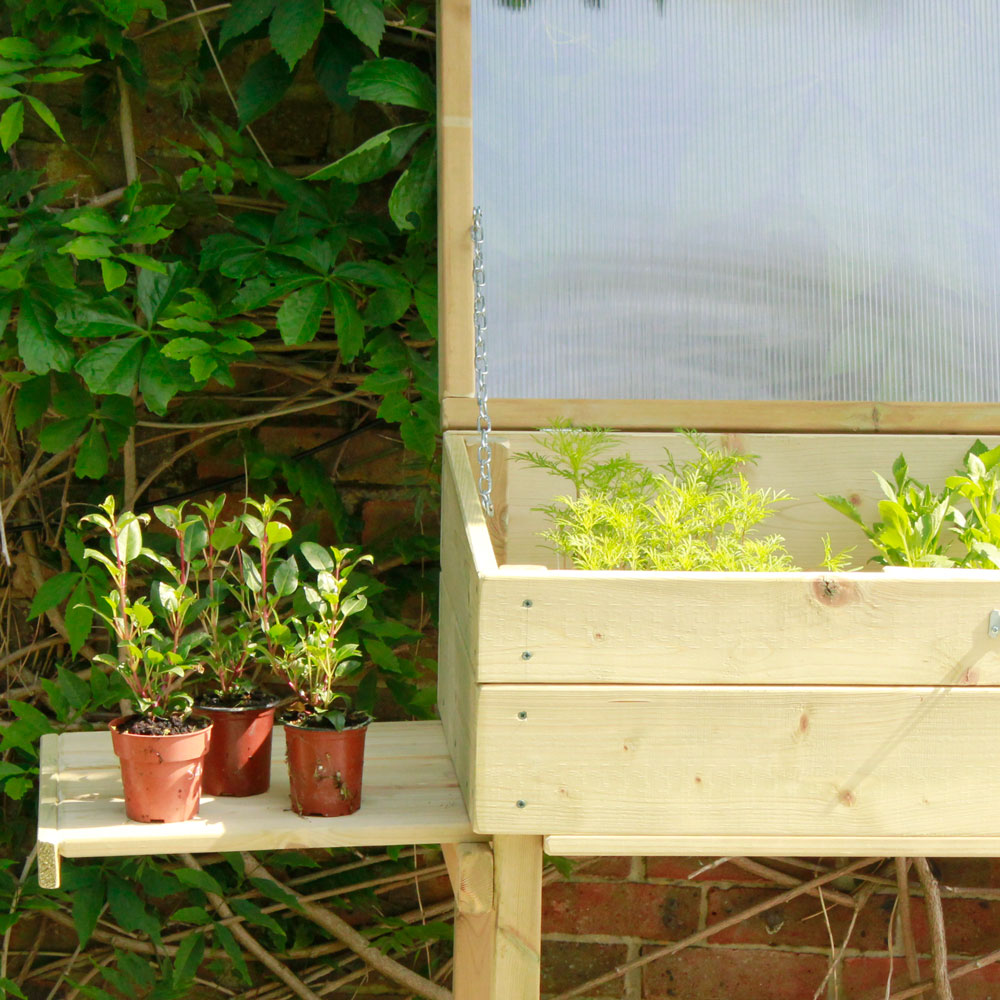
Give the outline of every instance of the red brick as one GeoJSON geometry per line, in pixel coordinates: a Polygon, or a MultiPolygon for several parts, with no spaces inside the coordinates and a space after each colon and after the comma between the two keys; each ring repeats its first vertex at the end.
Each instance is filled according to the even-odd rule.
{"type": "MultiPolygon", "coordinates": [[[[720,933],[711,939],[713,944],[749,944],[794,947],[808,946],[829,948],[830,938],[819,899],[811,896],[802,896],[763,912],[720,933]]],[[[852,934],[850,947],[862,950],[885,950],[893,897],[874,895],[859,916],[852,934]]],[[[707,924],[717,923],[776,895],[783,889],[730,888],[726,889],[710,889],[708,897],[707,924]]],[[[836,944],[840,947],[853,914],[847,907],[827,903],[827,914],[836,944]]]]}
{"type": "MultiPolygon", "coordinates": [[[[542,940],[541,989],[543,994],[555,994],[563,992],[607,972],[626,961],[628,951],[624,945],[604,945],[542,940]]],[[[621,979],[615,979],[588,992],[588,996],[609,997],[619,997],[621,992],[621,979]]]]}
{"type": "MultiPolygon", "coordinates": [[[[1000,938],[1000,902],[961,898],[946,898],[942,900],[949,954],[977,955],[995,949],[1000,938]]],[[[923,898],[913,897],[911,901],[912,922],[918,952],[930,952],[930,933],[923,898]]]]}
{"type": "Polygon", "coordinates": [[[828,965],[825,956],[772,950],[738,950],[719,948],[692,948],[652,963],[644,969],[643,1000],[666,1000],[673,997],[679,1000],[809,1000],[826,973],[828,965]]]}
{"type": "MultiPolygon", "coordinates": [[[[710,858],[670,857],[648,857],[646,861],[646,875],[651,878],[687,880],[689,876],[714,860],[710,858]]],[[[692,884],[719,882],[760,883],[768,880],[739,868],[732,863],[725,863],[705,872],[696,878],[690,880],[692,884]]]]}
{"type": "MultiPolygon", "coordinates": [[[[840,971],[840,981],[843,995],[853,1000],[881,1000],[885,995],[885,988],[890,972],[890,960],[886,958],[864,957],[852,957],[845,960],[840,971]]],[[[991,965],[952,981],[953,1000],[1000,1000],[1000,965],[991,965]]],[[[892,986],[894,992],[910,985],[904,958],[896,956],[892,961],[892,986]]],[[[920,965],[921,976],[925,979],[931,978],[932,972],[929,960],[921,960],[920,965]]],[[[959,967],[963,963],[954,960],[950,965],[951,970],[959,967]]],[[[930,998],[931,992],[923,995],[930,998]]]]}
{"type": "Polygon", "coordinates": [[[362,544],[367,545],[378,539],[399,533],[401,527],[413,524],[414,508],[414,501],[409,499],[393,500],[370,499],[365,502],[363,508],[363,521],[362,544]]]}
{"type": "Polygon", "coordinates": [[[585,864],[579,868],[579,877],[585,880],[596,877],[627,879],[631,873],[633,857],[605,857],[586,860],[585,864]]]}
{"type": "Polygon", "coordinates": [[[700,896],[700,890],[639,883],[588,882],[556,883],[546,887],[543,893],[543,933],[628,935],[653,940],[677,940],[697,930],[700,896]]]}

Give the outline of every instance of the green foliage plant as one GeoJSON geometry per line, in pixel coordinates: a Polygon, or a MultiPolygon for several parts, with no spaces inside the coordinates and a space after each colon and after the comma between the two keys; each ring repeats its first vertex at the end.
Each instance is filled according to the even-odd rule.
{"type": "MultiPolygon", "coordinates": [[[[104,531],[110,541],[110,556],[96,548],[86,548],[85,556],[102,564],[110,577],[113,588],[99,599],[97,614],[103,619],[116,646],[115,653],[97,654],[96,660],[118,672],[124,679],[136,711],[149,718],[189,712],[193,699],[182,686],[199,668],[192,651],[195,638],[178,630],[167,636],[155,627],[153,610],[147,597],[136,597],[130,593],[130,569],[141,557],[153,555],[143,544],[143,530],[150,516],[117,510],[113,496],[108,496],[98,510],[83,517],[80,523],[91,524],[104,531]]],[[[185,620],[194,602],[194,596],[187,587],[160,585],[161,599],[169,609],[170,621],[185,620]]]]}
{"type": "Polygon", "coordinates": [[[964,455],[961,468],[946,479],[942,487],[935,489],[911,476],[906,458],[901,453],[892,465],[892,483],[874,472],[884,497],[878,504],[880,519],[868,524],[848,499],[838,495],[822,495],[821,499],[859,526],[876,551],[871,561],[881,565],[911,567],[1000,568],[1000,447],[991,449],[977,439],[964,455]]]}
{"type": "Polygon", "coordinates": [[[302,552],[310,567],[316,571],[315,583],[303,584],[303,596],[310,610],[304,618],[294,617],[287,623],[277,623],[269,630],[277,648],[272,655],[276,673],[286,681],[305,709],[301,724],[342,730],[347,725],[367,724],[371,717],[357,713],[349,714],[351,700],[337,685],[345,676],[355,671],[359,664],[360,648],[357,643],[344,641],[341,634],[347,620],[368,607],[364,587],[349,587],[350,578],[358,566],[372,561],[372,557],[366,554],[355,557],[351,549],[325,548],[315,543],[303,542],[302,552]]]}
{"type": "Polygon", "coordinates": [[[516,456],[530,465],[546,470],[570,483],[574,491],[538,508],[548,517],[550,526],[543,534],[555,551],[578,568],[594,570],[657,570],[786,571],[794,568],[780,535],[759,535],[758,528],[773,512],[776,505],[790,498],[778,491],[751,489],[740,468],[754,462],[756,457],[711,447],[705,437],[689,430],[681,432],[696,451],[696,457],[679,463],[670,452],[657,472],[624,455],[607,455],[619,442],[603,428],[577,428],[562,423],[533,439],[545,451],[528,451],[516,456]]]}

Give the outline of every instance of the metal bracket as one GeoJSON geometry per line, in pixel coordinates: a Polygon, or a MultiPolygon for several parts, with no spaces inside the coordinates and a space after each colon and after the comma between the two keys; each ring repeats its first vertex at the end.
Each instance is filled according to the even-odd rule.
{"type": "Polygon", "coordinates": [[[989,638],[994,639],[1000,637],[1000,610],[995,609],[990,612],[988,628],[988,634],[989,638]]]}

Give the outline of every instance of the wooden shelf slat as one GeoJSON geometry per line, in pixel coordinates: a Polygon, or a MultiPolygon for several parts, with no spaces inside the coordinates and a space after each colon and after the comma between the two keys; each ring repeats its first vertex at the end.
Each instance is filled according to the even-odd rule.
{"type": "Polygon", "coordinates": [[[127,856],[184,852],[468,842],[488,839],[473,832],[446,746],[440,722],[373,723],[367,737],[362,807],[354,815],[336,818],[302,817],[290,811],[283,728],[275,728],[271,788],[265,795],[242,798],[203,797],[198,818],[180,823],[145,825],[125,818],[119,770],[108,732],[47,735],[42,741],[39,832],[40,875],[43,887],[59,886],[59,857],[127,856]]]}

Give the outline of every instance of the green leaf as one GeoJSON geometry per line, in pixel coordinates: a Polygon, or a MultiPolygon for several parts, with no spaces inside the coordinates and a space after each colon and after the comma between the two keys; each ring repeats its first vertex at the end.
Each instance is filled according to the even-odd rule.
{"type": "Polygon", "coordinates": [[[413,295],[416,308],[430,336],[436,339],[438,327],[437,273],[432,269],[430,269],[415,283],[413,295]]]}
{"type": "Polygon", "coordinates": [[[127,269],[115,262],[107,260],[101,260],[100,264],[102,275],[102,279],[106,289],[112,291],[124,285],[127,279],[128,274],[127,269]]]}
{"type": "Polygon", "coordinates": [[[403,106],[431,112],[435,110],[435,88],[429,77],[413,63],[390,57],[367,61],[358,66],[351,72],[348,84],[348,93],[360,98],[377,102],[403,106]]]}
{"type": "Polygon", "coordinates": [[[213,933],[216,941],[226,952],[232,962],[236,972],[247,985],[251,985],[252,981],[248,971],[243,953],[228,927],[220,923],[215,923],[213,927],[213,933]]]}
{"type": "Polygon", "coordinates": [[[34,373],[42,374],[51,370],[66,371],[71,368],[75,357],[70,341],[56,330],[51,311],[31,298],[25,295],[21,301],[17,329],[18,352],[26,369],[34,373]]]}
{"type": "Polygon", "coordinates": [[[175,911],[171,916],[172,921],[180,923],[188,923],[201,926],[211,923],[212,917],[204,907],[196,906],[184,907],[175,911]]]}
{"type": "Polygon", "coordinates": [[[380,288],[369,299],[364,316],[366,325],[370,327],[377,327],[390,326],[395,323],[408,311],[412,298],[410,287],[394,288],[380,288]]]}
{"type": "Polygon", "coordinates": [[[323,282],[317,282],[292,294],[285,299],[277,313],[277,323],[283,342],[289,345],[295,345],[307,343],[313,340],[319,328],[320,322],[327,303],[326,287],[323,282]]]}
{"type": "Polygon", "coordinates": [[[0,57],[11,60],[34,62],[41,53],[36,45],[27,38],[21,37],[8,36],[0,39],[0,57]]]}
{"type": "Polygon", "coordinates": [[[172,871],[176,878],[185,885],[224,897],[226,894],[225,890],[215,878],[203,869],[179,868],[172,871]]]}
{"type": "Polygon", "coordinates": [[[80,478],[100,479],[106,475],[108,470],[108,448],[102,429],[95,421],[85,436],[78,449],[74,472],[80,478]]]}
{"type": "Polygon", "coordinates": [[[55,421],[45,426],[39,434],[39,443],[46,452],[58,453],[70,447],[84,431],[90,421],[89,416],[55,421]]]}
{"type": "Polygon", "coordinates": [[[65,141],[60,127],[57,121],[48,106],[36,97],[29,95],[24,95],[33,109],[42,121],[57,135],[59,139],[65,141]]]}
{"type": "Polygon", "coordinates": [[[321,31],[313,64],[313,73],[328,99],[347,112],[357,103],[357,99],[348,93],[347,84],[352,69],[364,59],[365,53],[357,38],[340,23],[330,21],[321,31]]]}
{"type": "MultiPolygon", "coordinates": [[[[121,539],[122,545],[121,549],[123,561],[127,564],[132,562],[138,558],[142,552],[142,530],[140,522],[137,517],[131,517],[125,524],[121,532],[121,539]]],[[[150,614],[148,621],[143,619],[150,612],[137,602],[133,606],[133,612],[141,625],[148,625],[152,619],[150,614]]]]}
{"type": "Polygon", "coordinates": [[[277,0],[235,0],[222,23],[219,39],[219,48],[224,47],[235,38],[249,32],[273,13],[277,0]]]}
{"type": "Polygon", "coordinates": [[[43,582],[36,592],[29,610],[29,621],[37,617],[46,611],[59,606],[70,594],[76,586],[81,576],[78,572],[64,572],[51,577],[43,582]]]}
{"type": "Polygon", "coordinates": [[[75,374],[65,373],[57,373],[54,377],[55,386],[56,390],[52,398],[52,408],[64,417],[73,418],[91,415],[95,408],[95,402],[93,397],[75,374]]]}
{"type": "Polygon", "coordinates": [[[280,903],[297,912],[301,912],[302,908],[296,896],[281,887],[269,879],[257,878],[251,878],[250,882],[261,894],[275,902],[280,903]]]}
{"type": "Polygon", "coordinates": [[[396,269],[390,265],[376,260],[347,262],[338,267],[335,272],[338,277],[350,279],[377,288],[386,288],[409,291],[409,284],[405,277],[396,269]]]}
{"type": "Polygon", "coordinates": [[[359,184],[380,178],[398,165],[417,141],[426,133],[429,127],[425,124],[412,123],[395,127],[375,135],[339,159],[308,176],[308,180],[324,180],[334,178],[353,184],[359,184]]]}
{"type": "Polygon", "coordinates": [[[103,421],[112,421],[130,429],[135,423],[136,416],[135,411],[135,405],[130,397],[112,394],[104,398],[97,416],[103,421]]]}
{"type": "Polygon", "coordinates": [[[303,541],[300,546],[300,552],[310,567],[314,570],[332,572],[336,566],[331,553],[327,548],[317,543],[309,541],[303,541]]]}
{"type": "Polygon", "coordinates": [[[164,272],[156,273],[146,269],[140,270],[137,276],[137,304],[145,317],[147,325],[151,326],[159,317],[176,295],[192,281],[193,272],[181,262],[171,262],[164,265],[164,272]]]}
{"type": "Polygon", "coordinates": [[[140,368],[139,388],[146,406],[154,413],[161,416],[166,414],[170,400],[184,387],[179,383],[170,363],[156,346],[150,346],[140,368]]]}
{"type": "Polygon", "coordinates": [[[175,989],[186,989],[190,987],[204,957],[205,941],[203,933],[190,933],[183,939],[174,958],[173,979],[173,985],[175,989]]]}
{"type": "Polygon", "coordinates": [[[118,231],[118,224],[104,211],[97,208],[85,208],[61,222],[63,227],[82,234],[94,234],[115,235],[118,231]]]}
{"type": "Polygon", "coordinates": [[[283,942],[286,936],[284,928],[272,917],[264,912],[261,908],[248,900],[236,897],[229,901],[234,912],[250,924],[268,929],[276,935],[283,942]]]}
{"type": "Polygon", "coordinates": [[[323,25],[324,17],[323,0],[282,0],[276,6],[269,27],[270,41],[275,51],[284,58],[291,70],[298,62],[309,50],[317,38],[323,25]]]}
{"type": "Polygon", "coordinates": [[[109,238],[98,235],[82,235],[70,241],[57,251],[62,254],[70,254],[81,260],[96,260],[110,257],[112,242],[109,238]]]}
{"type": "Polygon", "coordinates": [[[114,340],[91,350],[77,362],[76,369],[91,390],[97,393],[110,393],[129,396],[135,387],[147,342],[143,338],[127,337],[118,340],[114,340]]]}
{"type": "Polygon", "coordinates": [[[273,582],[276,593],[282,597],[292,596],[298,588],[298,568],[294,557],[290,557],[279,564],[274,574],[273,582]]]}
{"type": "MultiPolygon", "coordinates": [[[[147,269],[154,272],[162,274],[166,273],[166,264],[149,255],[130,252],[119,252],[115,255],[120,260],[133,265],[138,268],[147,269]]],[[[153,231],[158,235],[153,238],[149,238],[146,242],[153,242],[170,235],[170,231],[157,226],[153,231]]]]}
{"type": "Polygon", "coordinates": [[[16,998],[16,1000],[27,1000],[26,996],[17,984],[8,978],[0,978],[0,997],[5,997],[16,998]]]}
{"type": "Polygon", "coordinates": [[[15,423],[18,430],[24,430],[38,422],[44,415],[49,406],[51,395],[51,380],[48,374],[29,379],[18,387],[15,403],[15,423]]]}
{"type": "Polygon", "coordinates": [[[421,145],[415,153],[410,165],[398,179],[390,195],[389,202],[390,217],[401,231],[414,231],[431,225],[437,178],[436,146],[432,141],[421,145]]]}
{"type": "Polygon", "coordinates": [[[94,614],[93,605],[93,597],[86,582],[81,581],[70,597],[64,616],[71,651],[74,655],[81,649],[89,636],[93,625],[94,614]]]}
{"type": "Polygon", "coordinates": [[[148,931],[152,928],[158,936],[159,924],[147,911],[133,884],[114,874],[107,876],[107,898],[110,910],[115,919],[125,931],[148,931]]]}
{"type": "Polygon", "coordinates": [[[62,665],[57,665],[57,671],[58,683],[69,704],[75,709],[81,709],[90,703],[90,687],[88,683],[62,665]]]}
{"type": "Polygon", "coordinates": [[[362,42],[377,54],[385,27],[385,19],[381,3],[371,0],[341,0],[336,6],[336,13],[342,23],[362,42]]]}
{"type": "Polygon", "coordinates": [[[276,52],[269,52],[251,66],[243,76],[237,96],[238,117],[241,126],[249,124],[261,117],[279,103],[292,81],[293,75],[284,60],[276,52]]]}
{"type": "Polygon", "coordinates": [[[17,101],[9,106],[0,117],[0,144],[5,152],[17,141],[23,131],[24,113],[24,101],[17,101]]]}
{"type": "Polygon", "coordinates": [[[353,296],[348,290],[339,285],[331,284],[329,288],[329,298],[334,317],[336,334],[340,351],[344,361],[350,362],[359,354],[364,344],[365,328],[353,296]]]}

